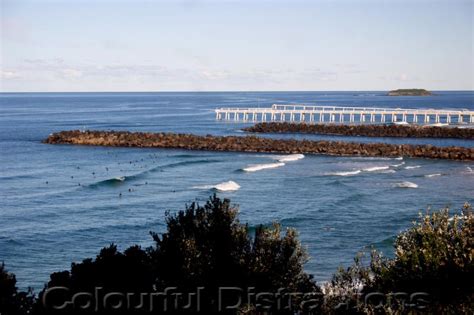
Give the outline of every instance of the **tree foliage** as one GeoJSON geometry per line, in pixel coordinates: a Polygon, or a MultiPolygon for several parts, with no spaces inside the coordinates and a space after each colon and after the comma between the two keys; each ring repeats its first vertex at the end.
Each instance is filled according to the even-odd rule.
{"type": "Polygon", "coordinates": [[[414,222],[413,227],[399,234],[394,244],[395,254],[393,259],[388,259],[376,250],[372,252],[369,266],[364,266],[361,259],[357,258],[354,264],[346,270],[341,270],[334,276],[330,286],[331,295],[328,299],[332,306],[341,303],[355,313],[361,312],[408,313],[414,310],[439,313],[460,313],[472,310],[474,299],[474,218],[471,207],[465,204],[460,215],[450,216],[448,208],[431,214],[420,215],[418,222],[414,222]],[[375,292],[385,294],[384,300],[373,300],[377,303],[361,303],[361,296],[366,297],[375,292]],[[418,300],[413,302],[413,296],[418,300]]]}
{"type": "MultiPolygon", "coordinates": [[[[352,266],[338,271],[324,288],[324,301],[321,301],[321,290],[303,268],[308,257],[293,229],[282,230],[281,225],[259,226],[254,231],[238,221],[238,209],[227,200],[213,196],[203,205],[193,203],[175,214],[166,213],[167,230],[163,234],[151,233],[155,244],[149,248],[132,246],[121,253],[114,244],[102,249],[95,259],[86,259],[79,263],[73,263],[70,270],[50,274],[50,280],[38,297],[36,304],[32,307],[34,300],[31,292],[17,292],[15,276],[0,265],[0,313],[18,315],[29,314],[118,314],[181,313],[274,314],[312,314],[316,313],[339,314],[373,314],[468,313],[472,310],[474,289],[474,225],[472,209],[467,204],[459,215],[450,216],[448,209],[421,215],[411,228],[399,234],[394,243],[394,258],[387,258],[377,251],[372,251],[369,263],[365,263],[363,254],[356,256],[352,266]],[[275,301],[259,300],[251,292],[308,293],[308,295],[291,296],[292,308],[276,307],[275,301]],[[125,308],[115,308],[94,296],[76,294],[82,292],[89,292],[103,298],[113,293],[124,293],[114,301],[132,303],[125,308]],[[240,289],[238,308],[221,309],[219,305],[235,305],[235,295],[217,299],[221,287],[240,289]],[[154,298],[163,296],[169,289],[174,294],[171,300],[165,299],[164,309],[153,310],[136,306],[151,305],[154,298]],[[175,307],[188,304],[199,292],[201,305],[196,309],[175,307]],[[316,296],[316,304],[305,304],[316,296]],[[50,294],[53,288],[67,289],[50,294]],[[63,306],[68,307],[56,309],[50,305],[63,306]],[[76,301],[67,306],[64,301],[76,301]]],[[[290,300],[287,295],[279,300],[285,306],[290,300]]]]}
{"type": "Polygon", "coordinates": [[[2,263],[0,266],[0,314],[4,314],[19,315],[27,314],[30,310],[32,306],[34,299],[31,289],[26,292],[18,291],[16,284],[16,278],[14,274],[10,273],[5,269],[5,265],[2,263]]]}
{"type": "MultiPolygon", "coordinates": [[[[284,232],[277,223],[270,227],[259,226],[252,236],[247,225],[241,224],[238,220],[238,209],[232,206],[227,199],[222,200],[213,195],[203,206],[193,203],[175,215],[167,214],[167,230],[164,234],[151,233],[156,245],[145,250],[137,246],[129,248],[122,254],[115,245],[104,248],[95,259],[86,259],[82,263],[72,264],[71,270],[52,274],[51,279],[39,299],[43,297],[48,288],[61,286],[70,289],[66,294],[47,299],[55,305],[61,305],[61,301],[71,300],[76,292],[94,292],[94,288],[101,287],[102,293],[113,292],[164,292],[170,288],[185,295],[196,293],[198,288],[202,288],[200,309],[167,309],[168,313],[197,312],[207,314],[219,311],[233,314],[246,310],[255,310],[256,304],[247,296],[246,291],[250,288],[257,292],[276,292],[281,288],[293,292],[320,292],[311,276],[304,272],[303,265],[307,259],[307,255],[300,243],[294,230],[290,229],[284,232]],[[233,287],[243,290],[237,296],[223,296],[220,303],[227,306],[234,305],[237,298],[241,299],[239,307],[228,310],[219,308],[218,294],[221,287],[233,287]]],[[[68,313],[75,312],[79,314],[98,313],[93,308],[59,311],[38,306],[37,313],[68,313]]],[[[103,308],[100,312],[105,314],[118,312],[103,308]]],[[[277,311],[273,308],[273,313],[291,313],[295,310],[277,311]]],[[[298,297],[294,306],[299,306],[303,299],[298,297]]],[[[180,301],[185,303],[186,296],[180,301]]]]}

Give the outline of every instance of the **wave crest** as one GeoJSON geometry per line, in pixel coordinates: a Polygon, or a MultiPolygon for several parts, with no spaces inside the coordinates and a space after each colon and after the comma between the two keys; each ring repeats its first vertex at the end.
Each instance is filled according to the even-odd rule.
{"type": "Polygon", "coordinates": [[[394,185],[397,187],[402,188],[418,188],[418,185],[412,182],[407,181],[403,181],[405,182],[401,182],[394,185]]]}
{"type": "Polygon", "coordinates": [[[237,191],[241,186],[235,182],[233,181],[227,181],[214,185],[209,185],[195,186],[192,188],[201,189],[212,189],[220,191],[237,191]]]}
{"type": "Polygon", "coordinates": [[[402,163],[390,165],[393,167],[399,167],[405,164],[405,162],[400,162],[402,163]]]}
{"type": "Polygon", "coordinates": [[[296,161],[304,158],[305,156],[302,154],[290,154],[292,155],[280,156],[276,157],[276,159],[280,162],[287,162],[296,161]]]}
{"type": "Polygon", "coordinates": [[[362,172],[360,171],[362,170],[356,170],[354,171],[349,171],[337,172],[329,173],[326,175],[335,176],[349,176],[356,175],[362,172]]]}
{"type": "Polygon", "coordinates": [[[248,172],[254,172],[266,169],[275,168],[280,167],[285,165],[285,163],[279,162],[278,163],[274,163],[258,164],[248,166],[242,169],[243,171],[248,172]]]}
{"type": "Polygon", "coordinates": [[[363,171],[370,172],[385,170],[388,170],[389,168],[389,166],[374,166],[376,167],[371,167],[363,169],[363,171]]]}
{"type": "Polygon", "coordinates": [[[96,182],[89,185],[87,186],[92,188],[106,186],[115,186],[120,185],[126,181],[135,177],[136,176],[119,176],[112,178],[96,182]]]}

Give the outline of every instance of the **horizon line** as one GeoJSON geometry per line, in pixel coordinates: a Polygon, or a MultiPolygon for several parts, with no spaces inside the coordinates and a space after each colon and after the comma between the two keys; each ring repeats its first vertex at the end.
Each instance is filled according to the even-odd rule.
{"type": "MultiPolygon", "coordinates": [[[[0,91],[0,94],[30,93],[97,93],[253,93],[265,93],[269,92],[273,93],[304,92],[387,92],[392,91],[398,89],[388,89],[386,90],[162,90],[148,91],[144,90],[116,91],[0,91]]],[[[427,91],[434,92],[474,92],[474,89],[454,89],[430,90],[426,89],[427,91]]],[[[401,88],[404,89],[416,89],[414,88],[401,88]]]]}

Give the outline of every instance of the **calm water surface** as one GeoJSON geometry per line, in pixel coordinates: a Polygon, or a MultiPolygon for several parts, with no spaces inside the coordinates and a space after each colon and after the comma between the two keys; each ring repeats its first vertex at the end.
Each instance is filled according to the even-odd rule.
{"type": "MultiPolygon", "coordinates": [[[[148,231],[164,232],[164,214],[166,210],[177,211],[193,200],[205,201],[213,191],[212,186],[233,180],[241,189],[217,192],[222,197],[227,197],[240,206],[241,221],[252,226],[278,221],[287,227],[295,227],[312,258],[305,267],[319,281],[327,281],[338,266],[350,264],[356,252],[375,246],[390,256],[393,239],[398,232],[406,228],[422,209],[451,206],[457,213],[464,202],[474,202],[474,163],[436,160],[339,157],[307,155],[274,168],[258,170],[260,165],[276,163],[286,157],[272,154],[252,154],[154,149],[113,148],[48,145],[39,142],[53,132],[70,129],[88,129],[154,131],[165,131],[220,135],[244,135],[239,129],[247,125],[215,121],[213,109],[222,106],[269,106],[274,103],[304,103],[308,104],[423,108],[474,108],[474,92],[439,92],[433,97],[386,97],[380,92],[262,92],[258,93],[231,92],[227,93],[80,93],[0,94],[0,261],[4,261],[8,270],[16,273],[20,288],[32,286],[38,291],[48,279],[50,273],[68,268],[71,262],[95,256],[102,247],[114,242],[123,249],[132,244],[152,245],[148,231]],[[243,171],[250,166],[255,172],[243,171]]],[[[472,141],[447,139],[409,139],[355,138],[308,135],[265,135],[267,136],[356,141],[474,146],[472,141]]],[[[225,183],[224,188],[236,188],[225,183]]]]}

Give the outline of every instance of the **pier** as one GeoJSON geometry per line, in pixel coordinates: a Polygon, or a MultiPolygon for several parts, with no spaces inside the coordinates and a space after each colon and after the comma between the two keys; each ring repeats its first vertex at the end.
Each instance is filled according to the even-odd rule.
{"type": "Polygon", "coordinates": [[[387,108],[365,107],[321,106],[293,105],[279,105],[275,104],[268,108],[219,108],[215,110],[217,120],[222,120],[238,122],[289,122],[322,123],[357,124],[405,124],[428,125],[467,125],[474,126],[474,112],[466,109],[459,110],[417,109],[387,108]]]}

